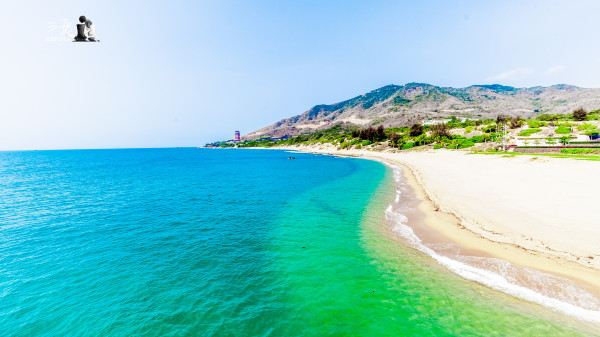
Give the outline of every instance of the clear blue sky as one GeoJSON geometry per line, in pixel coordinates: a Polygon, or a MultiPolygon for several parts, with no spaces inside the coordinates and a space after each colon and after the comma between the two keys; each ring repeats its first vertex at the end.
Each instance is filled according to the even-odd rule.
{"type": "Polygon", "coordinates": [[[600,31],[597,17],[600,12],[600,2],[594,1],[359,1],[99,1],[73,1],[26,0],[1,2],[0,7],[0,150],[34,149],[200,146],[209,141],[232,138],[234,129],[244,134],[283,118],[300,113],[317,104],[338,102],[388,84],[419,82],[458,87],[487,83],[497,83],[521,87],[565,83],[586,87],[600,87],[600,31]],[[61,29],[51,31],[52,24],[68,18],[74,25],[82,13],[95,23],[99,44],[46,41],[61,29]]]}

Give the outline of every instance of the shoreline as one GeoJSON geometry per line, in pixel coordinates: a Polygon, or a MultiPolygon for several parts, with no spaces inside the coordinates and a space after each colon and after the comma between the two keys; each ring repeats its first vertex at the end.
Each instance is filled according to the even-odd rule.
{"type": "Polygon", "coordinates": [[[600,298],[600,270],[577,262],[576,257],[570,260],[559,254],[552,254],[547,251],[541,251],[510,241],[511,237],[503,237],[501,233],[494,232],[494,238],[486,237],[480,233],[481,228],[486,229],[485,224],[479,223],[479,228],[474,228],[472,223],[480,219],[475,219],[466,217],[458,211],[449,207],[439,200],[436,194],[429,189],[427,182],[418,169],[403,159],[401,155],[388,152],[380,152],[360,150],[340,150],[330,147],[298,146],[300,147],[279,147],[273,149],[287,150],[350,157],[355,157],[383,162],[391,166],[398,166],[402,168],[404,179],[418,201],[418,209],[423,215],[423,222],[426,227],[464,249],[473,252],[478,256],[494,258],[510,262],[516,266],[528,268],[546,273],[573,281],[580,288],[600,298]]]}
{"type": "MultiPolygon", "coordinates": [[[[420,202],[418,208],[424,215],[424,221],[425,225],[435,230],[464,248],[479,250],[493,256],[521,266],[533,268],[569,278],[574,278],[593,287],[595,292],[600,296],[600,271],[563,259],[559,256],[555,256],[523,247],[513,243],[493,241],[473,231],[463,224],[464,218],[454,210],[449,210],[438,204],[427,190],[417,170],[403,163],[392,161],[393,164],[399,165],[404,168],[404,176],[420,202]]],[[[362,157],[369,160],[369,157],[362,157]]]]}

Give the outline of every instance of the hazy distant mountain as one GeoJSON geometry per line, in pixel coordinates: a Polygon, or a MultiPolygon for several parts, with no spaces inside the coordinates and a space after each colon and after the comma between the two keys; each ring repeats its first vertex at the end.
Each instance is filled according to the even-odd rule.
{"type": "Polygon", "coordinates": [[[410,125],[415,122],[435,117],[452,116],[475,118],[494,118],[499,114],[527,117],[544,113],[568,113],[580,106],[590,110],[600,108],[600,89],[588,89],[562,84],[545,87],[517,88],[499,85],[475,85],[463,88],[440,87],[422,83],[410,83],[403,86],[389,85],[339,103],[328,105],[318,105],[303,113],[283,120],[248,134],[243,138],[250,139],[269,136],[295,135],[331,127],[337,124],[354,125],[363,127],[369,125],[389,127],[410,125]]]}

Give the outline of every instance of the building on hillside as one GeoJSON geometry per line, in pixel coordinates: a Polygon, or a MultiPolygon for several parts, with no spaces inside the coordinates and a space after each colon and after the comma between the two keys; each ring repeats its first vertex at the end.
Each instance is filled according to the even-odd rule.
{"type": "Polygon", "coordinates": [[[429,119],[427,120],[423,120],[421,124],[425,126],[428,125],[446,124],[447,123],[451,121],[451,119],[429,119]]]}
{"type": "Polygon", "coordinates": [[[235,141],[236,143],[241,141],[240,133],[239,131],[235,131],[234,139],[234,143],[235,141]]]}
{"type": "MultiPolygon", "coordinates": [[[[449,118],[446,118],[442,119],[430,119],[424,120],[420,123],[423,125],[431,125],[444,124],[448,123],[453,120],[449,118]]],[[[456,120],[461,123],[466,121],[467,119],[468,118],[461,117],[457,117],[456,120]]]]}

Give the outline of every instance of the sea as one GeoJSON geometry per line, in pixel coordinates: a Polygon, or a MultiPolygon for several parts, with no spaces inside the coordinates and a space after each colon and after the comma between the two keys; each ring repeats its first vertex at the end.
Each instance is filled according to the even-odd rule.
{"type": "Polygon", "coordinates": [[[600,334],[593,324],[572,313],[490,282],[486,271],[476,272],[427,248],[406,223],[415,205],[398,169],[377,161],[272,150],[173,148],[0,152],[0,336],[592,336],[600,334]]]}

